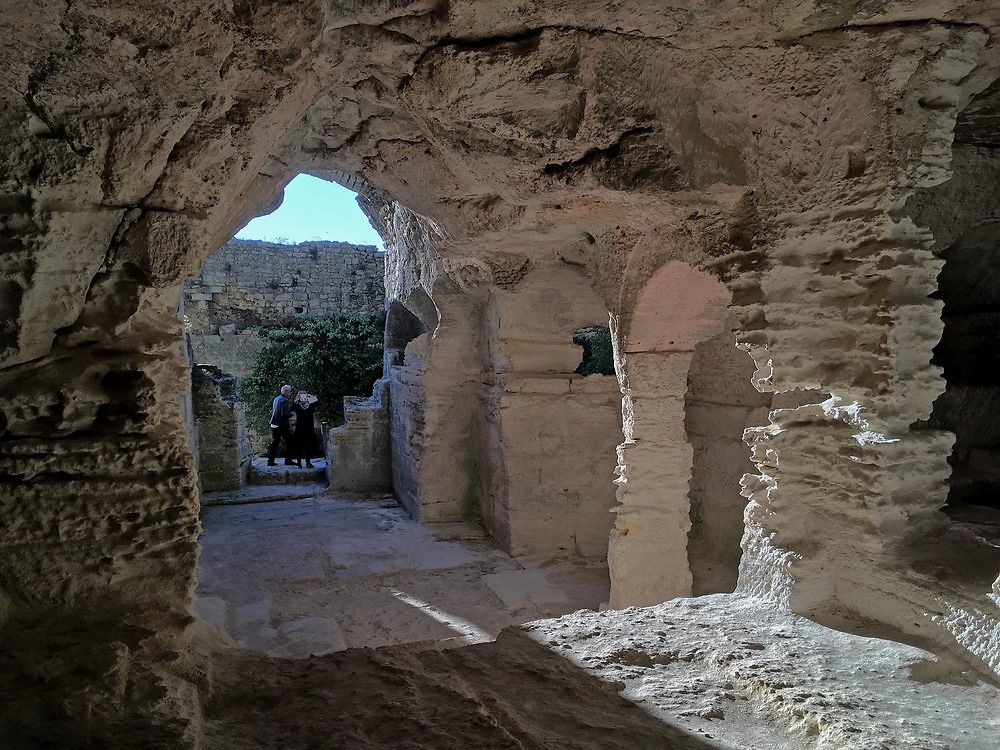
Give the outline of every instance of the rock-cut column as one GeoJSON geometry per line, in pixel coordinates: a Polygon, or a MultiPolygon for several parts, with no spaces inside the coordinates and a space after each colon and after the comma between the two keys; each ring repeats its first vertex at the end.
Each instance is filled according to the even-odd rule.
{"type": "Polygon", "coordinates": [[[671,261],[660,268],[642,289],[626,330],[615,330],[616,365],[623,396],[623,442],[618,448],[616,521],[610,537],[609,562],[611,577],[610,607],[646,606],[691,593],[692,577],[687,554],[687,540],[690,523],[688,492],[693,454],[685,429],[685,397],[688,371],[697,344],[723,330],[731,293],[720,281],[681,262],[671,261]]]}

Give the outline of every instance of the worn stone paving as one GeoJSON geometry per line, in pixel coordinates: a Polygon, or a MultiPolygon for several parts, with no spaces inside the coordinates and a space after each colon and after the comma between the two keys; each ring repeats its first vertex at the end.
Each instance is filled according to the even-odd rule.
{"type": "MultiPolygon", "coordinates": [[[[607,568],[600,564],[549,563],[515,559],[496,548],[477,526],[466,524],[419,525],[391,498],[366,500],[327,496],[314,490],[311,496],[274,502],[255,495],[266,488],[251,487],[241,494],[254,504],[206,506],[202,512],[203,531],[196,610],[204,620],[221,631],[236,645],[277,656],[302,657],[353,647],[410,643],[459,645],[493,639],[506,626],[585,608],[597,610],[608,596],[607,568]]],[[[310,486],[274,485],[272,492],[310,486]]]]}

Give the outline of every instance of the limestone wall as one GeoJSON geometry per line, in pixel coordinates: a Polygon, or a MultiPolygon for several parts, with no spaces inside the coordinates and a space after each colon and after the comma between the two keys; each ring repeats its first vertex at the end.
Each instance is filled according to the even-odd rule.
{"type": "Polygon", "coordinates": [[[318,241],[287,245],[259,241],[231,240],[207,258],[199,275],[188,280],[184,287],[184,315],[196,362],[212,364],[240,377],[247,374],[255,356],[263,346],[258,335],[249,329],[254,326],[281,324],[298,315],[325,315],[337,312],[366,312],[382,310],[384,302],[384,254],[372,246],[360,246],[347,243],[318,241]]]}
{"type": "Polygon", "coordinates": [[[574,330],[607,322],[607,308],[580,269],[560,263],[524,269],[516,283],[505,282],[491,291],[484,324],[491,357],[486,398],[489,415],[486,436],[491,454],[488,490],[482,499],[483,517],[488,528],[516,554],[606,559],[614,504],[614,450],[620,438],[621,418],[619,385],[613,376],[573,374],[583,358],[583,348],[573,342],[574,330]]]}
{"type": "Polygon", "coordinates": [[[620,395],[614,377],[576,375],[584,350],[572,340],[576,329],[607,322],[607,309],[580,268],[561,262],[532,265],[526,255],[510,252],[488,255],[484,261],[447,262],[442,258],[427,227],[402,206],[373,200],[370,209],[388,239],[387,294],[391,300],[387,339],[387,377],[389,381],[393,479],[396,496],[417,517],[425,521],[476,519],[512,554],[605,559],[612,520],[614,449],[620,434],[620,395]],[[408,342],[394,341],[397,331],[412,330],[408,342]]]}
{"type": "MultiPolygon", "coordinates": [[[[386,295],[420,322],[422,333],[407,341],[401,351],[387,340],[386,375],[390,383],[390,427],[393,485],[397,498],[417,518],[425,521],[478,520],[484,466],[480,439],[475,438],[483,407],[483,377],[487,355],[483,340],[484,282],[488,280],[488,268],[477,263],[449,263],[439,253],[433,233],[416,215],[398,203],[373,196],[369,207],[374,223],[381,228],[387,247],[386,295]],[[439,315],[441,308],[449,308],[449,315],[439,315]]],[[[391,338],[396,326],[387,324],[387,335],[391,338]]]]}
{"type": "Polygon", "coordinates": [[[192,371],[192,401],[197,444],[198,472],[203,492],[239,489],[246,483],[253,455],[245,421],[245,405],[236,393],[236,378],[212,367],[198,366],[192,371]]]}

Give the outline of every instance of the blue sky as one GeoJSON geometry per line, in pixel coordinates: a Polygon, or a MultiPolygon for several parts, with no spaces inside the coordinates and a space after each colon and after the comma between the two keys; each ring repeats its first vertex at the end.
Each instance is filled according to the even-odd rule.
{"type": "Polygon", "coordinates": [[[313,240],[334,240],[383,247],[383,243],[356,202],[356,194],[336,183],[323,180],[300,173],[284,189],[284,199],[280,207],[270,214],[253,219],[234,236],[240,239],[257,239],[275,242],[301,242],[313,240]]]}

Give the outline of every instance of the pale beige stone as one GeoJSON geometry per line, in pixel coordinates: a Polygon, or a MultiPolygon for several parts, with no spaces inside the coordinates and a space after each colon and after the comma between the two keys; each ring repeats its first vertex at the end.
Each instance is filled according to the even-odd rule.
{"type": "MultiPolygon", "coordinates": [[[[748,667],[741,693],[772,724],[747,742],[743,721],[725,741],[768,746],[790,726],[805,728],[801,746],[957,746],[965,723],[984,747],[980,708],[995,699],[995,688],[933,688],[912,704],[897,674],[925,657],[896,644],[863,643],[884,681],[851,676],[853,640],[814,623],[925,646],[964,667],[913,666],[917,679],[996,679],[1000,666],[997,547],[988,523],[970,524],[943,515],[953,435],[928,421],[947,386],[932,358],[944,327],[937,291],[943,252],[981,220],[968,218],[994,191],[988,159],[960,153],[995,148],[998,11],[994,3],[949,1],[640,3],[554,2],[189,3],[165,5],[60,3],[0,10],[4,67],[1,119],[0,452],[0,619],[11,686],[8,712],[28,746],[65,742],[112,748],[304,744],[280,717],[263,722],[239,713],[203,722],[211,672],[193,647],[192,602],[199,533],[197,475],[190,447],[188,372],[178,312],[182,282],[247,219],[268,210],[293,174],[305,171],[350,185],[386,241],[386,299],[408,309],[422,329],[387,358],[392,483],[399,500],[419,520],[481,519],[500,545],[552,556],[597,556],[598,517],[613,507],[611,606],[653,603],[693,592],[691,485],[701,476],[686,396],[699,346],[730,330],[754,363],[753,385],[773,398],[766,420],[744,423],[755,469],[742,477],[745,525],[737,591],[711,611],[683,603],[563,621],[574,653],[605,623],[590,655],[628,661],[674,657],[646,646],[637,658],[621,637],[650,638],[662,613],[677,612],[677,631],[691,634],[704,614],[721,636],[682,639],[725,685],[730,657],[748,667]],[[767,667],[733,651],[729,635],[772,649],[755,631],[779,627],[806,643],[838,681],[820,711],[793,692],[811,673],[786,665],[795,648],[775,647],[767,667]],[[614,331],[623,434],[605,385],[576,387],[574,329],[610,320],[614,331]],[[856,684],[899,698],[887,713],[859,699],[856,684]],[[941,699],[943,731],[927,728],[926,708],[941,699]],[[857,705],[878,714],[877,725],[858,726],[857,705]],[[618,459],[618,501],[604,485],[618,459]]],[[[656,723],[554,656],[513,637],[517,645],[395,663],[404,685],[465,673],[505,682],[480,702],[444,688],[446,708],[513,706],[497,697],[528,696],[539,711],[495,709],[540,746],[574,742],[582,732],[577,696],[614,731],[602,746],[662,746],[671,708],[715,717],[718,706],[677,705],[676,694],[699,693],[698,677],[646,682],[626,695],[664,712],[656,723]],[[500,658],[514,671],[543,666],[548,680],[518,680],[495,668],[500,658]],[[576,701],[546,704],[544,688],[561,679],[576,701]]],[[[352,653],[307,675],[303,665],[256,661],[242,681],[324,685],[352,664],[371,677],[375,656],[352,653]]],[[[437,746],[489,745],[498,723],[466,725],[449,713],[437,746]]],[[[323,739],[378,723],[313,710],[323,739]]],[[[738,429],[729,403],[706,422],[738,429]]],[[[413,692],[399,704],[429,727],[413,692]]],[[[593,679],[618,681],[626,670],[613,667],[593,679]]],[[[325,690],[287,689],[297,702],[325,690]]]]}

